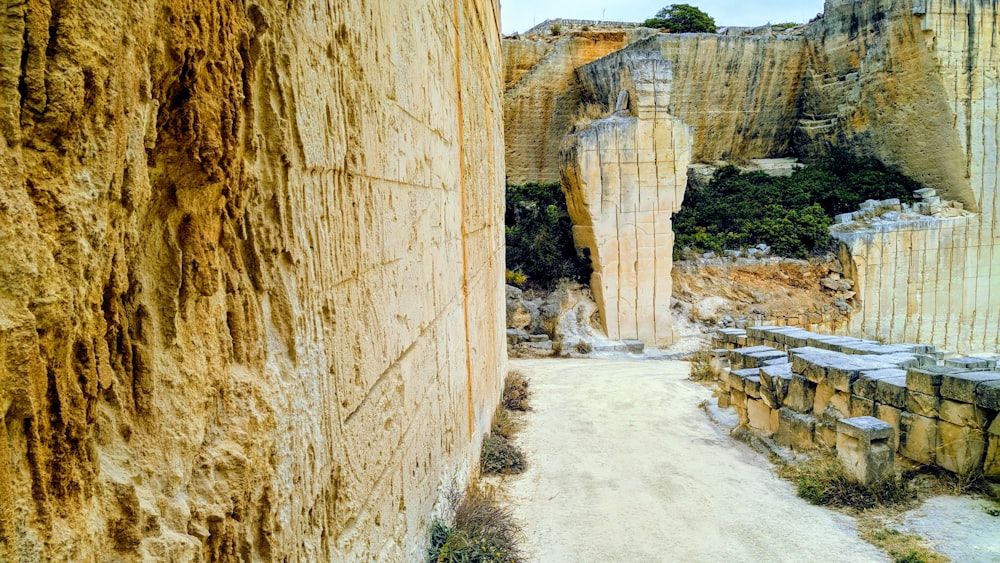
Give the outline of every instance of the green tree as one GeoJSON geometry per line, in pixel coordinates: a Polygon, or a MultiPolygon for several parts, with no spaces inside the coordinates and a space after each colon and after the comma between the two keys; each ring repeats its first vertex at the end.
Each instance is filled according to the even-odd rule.
{"type": "Polygon", "coordinates": [[[645,27],[665,29],[672,33],[716,33],[716,25],[714,19],[698,8],[687,4],[672,4],[664,7],[652,18],[645,21],[642,25],[645,27]]]}

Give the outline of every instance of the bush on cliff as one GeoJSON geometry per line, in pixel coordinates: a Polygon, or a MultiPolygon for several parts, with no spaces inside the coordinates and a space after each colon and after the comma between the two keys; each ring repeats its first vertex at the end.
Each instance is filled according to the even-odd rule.
{"type": "Polygon", "coordinates": [[[688,247],[697,251],[719,253],[725,249],[747,248],[761,243],[769,245],[775,254],[800,259],[828,249],[831,243],[828,230],[834,215],[856,210],[864,200],[898,198],[905,202],[913,202],[912,192],[923,186],[875,159],[838,152],[803,167],[788,177],[773,177],[761,172],[743,172],[731,165],[718,169],[706,187],[689,187],[682,208],[674,217],[675,251],[688,247]]]}
{"type": "Polygon", "coordinates": [[[664,7],[653,17],[643,22],[642,26],[651,28],[664,29],[671,33],[715,33],[717,29],[714,19],[697,7],[686,4],[672,4],[664,7]]]}
{"type": "Polygon", "coordinates": [[[558,279],[566,278],[587,284],[591,271],[589,259],[579,256],[574,244],[572,234],[572,222],[569,216],[565,199],[558,183],[544,184],[529,183],[522,185],[508,185],[506,192],[506,206],[505,225],[507,270],[523,273],[527,278],[525,286],[548,290],[554,289],[558,279]]]}

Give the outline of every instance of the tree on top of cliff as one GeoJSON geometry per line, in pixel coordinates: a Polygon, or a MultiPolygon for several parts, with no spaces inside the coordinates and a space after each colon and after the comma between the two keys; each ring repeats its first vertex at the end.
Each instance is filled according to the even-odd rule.
{"type": "Polygon", "coordinates": [[[672,4],[664,7],[652,18],[646,20],[642,25],[646,27],[664,29],[671,33],[716,33],[716,25],[714,19],[698,8],[687,4],[672,4]]]}

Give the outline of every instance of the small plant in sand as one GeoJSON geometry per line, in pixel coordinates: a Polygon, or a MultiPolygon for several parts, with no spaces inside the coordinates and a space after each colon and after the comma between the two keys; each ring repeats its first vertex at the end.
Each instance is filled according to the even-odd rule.
{"type": "Polygon", "coordinates": [[[878,525],[862,532],[862,537],[871,544],[885,551],[890,555],[895,563],[945,563],[948,559],[926,547],[924,540],[918,536],[901,533],[897,530],[878,525]]]}
{"type": "Polygon", "coordinates": [[[484,436],[481,453],[481,469],[484,474],[498,474],[503,475],[520,474],[525,470],[525,457],[523,452],[506,438],[498,434],[491,434],[484,436]]]}
{"type": "Polygon", "coordinates": [[[690,373],[689,378],[694,381],[709,381],[715,379],[715,375],[711,368],[710,360],[712,355],[706,350],[700,350],[693,355],[690,359],[690,373]]]}
{"type": "Polygon", "coordinates": [[[521,411],[525,411],[530,410],[529,401],[530,397],[529,382],[521,371],[511,370],[507,374],[502,395],[502,407],[510,410],[521,411]]]}
{"type": "Polygon", "coordinates": [[[452,495],[455,511],[451,524],[437,518],[431,526],[430,545],[426,559],[427,563],[518,563],[524,560],[521,551],[522,531],[514,520],[510,511],[499,506],[493,496],[473,487],[462,496],[452,495]]]}

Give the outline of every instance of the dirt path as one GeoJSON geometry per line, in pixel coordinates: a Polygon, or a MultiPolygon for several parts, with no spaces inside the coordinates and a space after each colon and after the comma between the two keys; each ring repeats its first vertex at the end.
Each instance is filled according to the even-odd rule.
{"type": "Polygon", "coordinates": [[[851,518],[809,505],[795,496],[792,486],[776,477],[765,458],[727,436],[697,406],[711,395],[708,390],[687,380],[687,363],[663,361],[542,360],[511,360],[511,367],[525,372],[531,378],[534,409],[517,439],[528,454],[530,464],[526,473],[508,481],[504,487],[527,534],[530,559],[540,563],[606,561],[621,563],[667,561],[692,562],[738,561],[829,562],[887,561],[884,554],[858,538],[851,518]]]}

